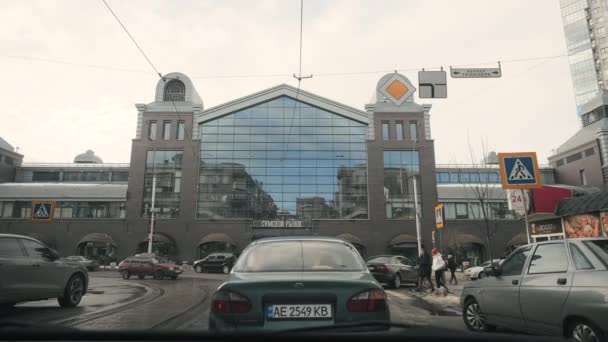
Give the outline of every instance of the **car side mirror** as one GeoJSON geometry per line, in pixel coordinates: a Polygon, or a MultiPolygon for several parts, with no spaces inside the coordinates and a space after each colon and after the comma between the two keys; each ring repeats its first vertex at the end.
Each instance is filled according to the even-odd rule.
{"type": "Polygon", "coordinates": [[[60,257],[59,253],[55,250],[51,248],[47,248],[42,251],[42,253],[43,257],[51,261],[54,261],[60,258],[60,257]]]}
{"type": "Polygon", "coordinates": [[[486,275],[493,276],[499,276],[500,274],[500,269],[497,267],[486,267],[484,268],[484,272],[486,275]]]}

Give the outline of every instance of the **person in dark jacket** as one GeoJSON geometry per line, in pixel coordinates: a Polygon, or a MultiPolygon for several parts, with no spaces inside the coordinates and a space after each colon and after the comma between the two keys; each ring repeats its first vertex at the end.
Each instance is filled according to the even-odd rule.
{"type": "Polygon", "coordinates": [[[418,280],[418,290],[423,291],[424,289],[422,285],[425,280],[427,280],[431,287],[432,291],[436,291],[435,290],[433,283],[431,280],[432,268],[432,261],[431,257],[428,253],[422,244],[422,251],[419,257],[418,280]]]}
{"type": "Polygon", "coordinates": [[[448,255],[448,268],[451,274],[450,283],[451,285],[453,280],[454,282],[454,284],[457,285],[457,279],[455,275],[455,272],[457,268],[457,264],[453,255],[448,255]]]}

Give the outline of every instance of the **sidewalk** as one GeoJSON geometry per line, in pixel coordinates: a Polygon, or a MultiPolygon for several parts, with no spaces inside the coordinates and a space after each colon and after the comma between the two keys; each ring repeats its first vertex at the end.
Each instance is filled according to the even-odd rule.
{"type": "MultiPolygon", "coordinates": [[[[458,281],[457,285],[449,285],[450,271],[446,272],[446,284],[448,291],[442,288],[432,293],[430,292],[419,292],[412,289],[411,293],[422,300],[439,308],[442,310],[460,314],[461,313],[460,302],[460,297],[465,283],[472,281],[465,278],[462,272],[456,272],[455,274],[458,281]]],[[[434,278],[433,276],[433,283],[435,286],[434,278]]]]}

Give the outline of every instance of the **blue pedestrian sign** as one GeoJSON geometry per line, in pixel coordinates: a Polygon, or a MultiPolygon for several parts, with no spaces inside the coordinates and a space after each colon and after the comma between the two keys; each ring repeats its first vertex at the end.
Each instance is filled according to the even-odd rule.
{"type": "Polygon", "coordinates": [[[54,201],[32,201],[31,220],[33,222],[52,222],[55,203],[54,201]]]}
{"type": "Polygon", "coordinates": [[[535,152],[521,152],[519,153],[500,153],[498,154],[502,184],[504,189],[522,189],[538,188],[543,187],[540,178],[540,173],[535,152]]]}

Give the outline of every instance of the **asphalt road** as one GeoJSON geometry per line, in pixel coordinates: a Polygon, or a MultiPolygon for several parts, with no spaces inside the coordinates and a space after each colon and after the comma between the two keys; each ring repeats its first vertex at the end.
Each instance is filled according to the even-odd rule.
{"type": "MultiPolygon", "coordinates": [[[[55,300],[22,303],[7,311],[0,313],[0,323],[10,320],[38,324],[54,324],[82,329],[107,330],[142,329],[183,329],[206,330],[209,308],[210,296],[226,277],[222,274],[198,274],[192,271],[187,271],[176,280],[155,280],[148,278],[142,280],[135,278],[124,280],[120,278],[118,272],[110,271],[90,272],[90,282],[89,291],[78,307],[70,309],[61,309],[55,300]]],[[[392,318],[393,322],[461,330],[466,330],[462,319],[455,310],[446,310],[440,305],[428,303],[412,293],[409,288],[405,287],[397,290],[387,290],[392,318]]]]}

